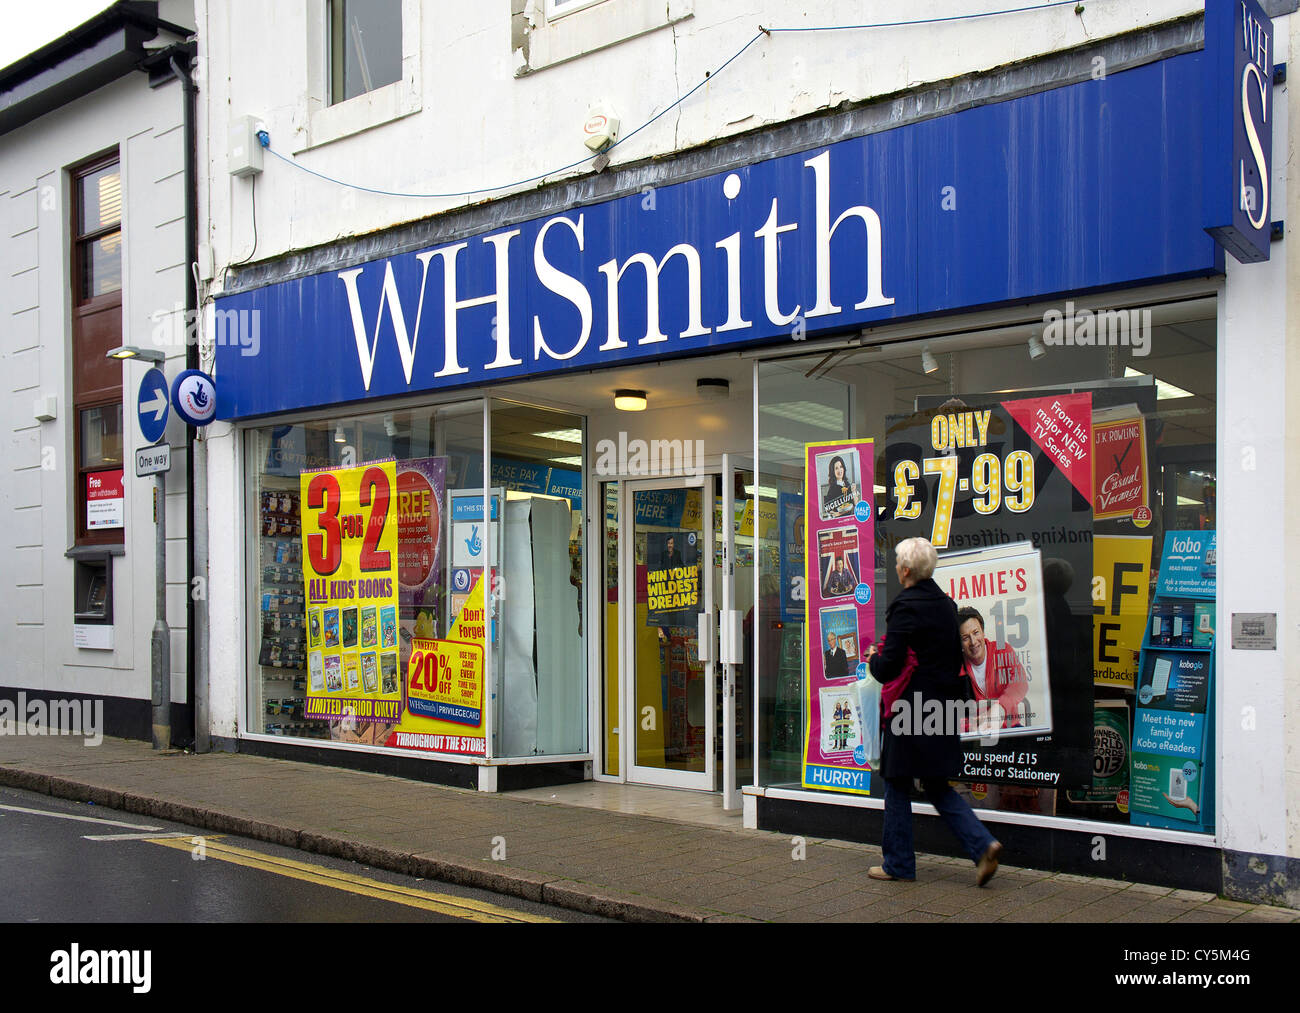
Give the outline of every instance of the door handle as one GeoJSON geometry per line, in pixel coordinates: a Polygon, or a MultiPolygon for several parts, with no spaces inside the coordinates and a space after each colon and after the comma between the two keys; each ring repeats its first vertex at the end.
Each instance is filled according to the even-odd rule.
{"type": "Polygon", "coordinates": [[[702,610],[697,616],[697,652],[700,663],[708,663],[716,660],[714,645],[715,641],[714,632],[714,618],[712,612],[708,610],[702,610]]]}

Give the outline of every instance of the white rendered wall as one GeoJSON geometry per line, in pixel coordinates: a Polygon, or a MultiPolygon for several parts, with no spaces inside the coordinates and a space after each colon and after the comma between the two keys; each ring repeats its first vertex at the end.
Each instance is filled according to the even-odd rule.
{"type": "MultiPolygon", "coordinates": [[[[265,121],[273,147],[313,170],[380,189],[405,193],[452,192],[506,184],[579,161],[578,167],[548,179],[589,173],[590,156],[580,131],[593,102],[607,102],[622,120],[624,135],[661,112],[717,68],[764,27],[829,26],[952,15],[951,0],[920,0],[904,5],[823,0],[794,5],[776,0],[738,4],[728,0],[671,0],[670,10],[694,13],[668,26],[517,78],[509,8],[503,4],[421,4],[418,56],[412,55],[398,101],[420,111],[311,147],[312,112],[320,103],[323,0],[271,4],[198,2],[204,109],[210,124],[209,233],[216,272],[253,254],[252,181],[228,176],[228,118],[251,114],[265,121]]],[[[685,103],[610,153],[615,165],[680,150],[850,102],[862,101],[1155,25],[1202,10],[1197,0],[1155,0],[1142,4],[1105,0],[1088,4],[1082,17],[1070,6],[963,22],[897,28],[767,35],[685,103]]],[[[269,156],[256,183],[256,260],[366,233],[534,187],[531,183],[457,199],[416,200],[359,193],[316,179],[269,156]]],[[[609,0],[561,19],[566,32],[589,35],[593,48],[609,35],[601,26],[622,6],[630,21],[642,16],[650,0],[609,0]]],[[[959,9],[972,12],[1025,6],[1009,0],[967,0],[959,9]]],[[[366,123],[365,103],[356,98],[355,123],[366,123]]]]}
{"type": "MultiPolygon", "coordinates": [[[[0,616],[4,617],[6,657],[0,685],[141,699],[150,698],[150,636],[154,620],[155,572],[152,480],[134,479],[133,452],[143,443],[132,411],[144,366],[131,364],[123,369],[126,554],[113,559],[114,650],[83,650],[73,647],[73,562],[63,555],[75,540],[74,412],[71,401],[70,185],[66,168],[112,148],[119,147],[123,185],[123,342],[150,346],[158,333],[176,333],[162,324],[183,309],[185,279],[182,100],[178,81],[150,90],[143,74],[134,74],[0,138],[0,401],[4,440],[0,447],[0,527],[5,533],[4,557],[13,563],[0,569],[0,616]],[[56,421],[40,423],[33,418],[32,403],[46,393],[58,396],[56,421]]],[[[168,538],[167,603],[171,641],[172,701],[185,701],[185,427],[172,422],[165,437],[173,444],[173,467],[166,504],[168,538]]],[[[168,375],[184,368],[184,344],[166,347],[168,375]]]]}
{"type": "MultiPolygon", "coordinates": [[[[1284,754],[1287,855],[1300,858],[1300,667],[1294,659],[1300,658],[1300,581],[1285,579],[1295,571],[1297,556],[1300,552],[1300,534],[1293,523],[1287,529],[1283,551],[1286,618],[1279,616],[1278,637],[1284,663],[1281,671],[1284,724],[1282,731],[1284,754]]],[[[1295,433],[1300,425],[1300,401],[1296,387],[1300,372],[1300,289],[1296,276],[1300,256],[1288,253],[1295,248],[1297,233],[1290,227],[1285,244],[1274,244],[1274,252],[1286,254],[1290,267],[1282,281],[1285,318],[1285,367],[1288,386],[1284,432],[1295,433]]],[[[1290,519],[1300,515],[1300,469],[1291,458],[1285,471],[1285,496],[1282,514],[1290,519]]],[[[1300,221],[1300,187],[1290,189],[1285,199],[1275,205],[1274,218],[1285,217],[1289,227],[1300,221]]],[[[1300,17],[1293,15],[1277,22],[1276,37],[1294,47],[1300,39],[1300,17]]],[[[1275,160],[1295,164],[1300,133],[1289,133],[1280,149],[1275,135],[1275,160]]],[[[1275,94],[1278,108],[1286,109],[1289,115],[1300,115],[1300,89],[1292,99],[1287,89],[1275,94]]]]}
{"type": "MultiPolygon", "coordinates": [[[[1288,371],[1287,243],[1274,242],[1268,264],[1241,264],[1228,255],[1226,283],[1219,310],[1219,369],[1218,568],[1219,618],[1216,664],[1219,710],[1219,808],[1222,840],[1226,849],[1245,853],[1300,856],[1296,846],[1295,773],[1296,710],[1288,710],[1288,696],[1294,701],[1297,683],[1293,611],[1288,610],[1288,583],[1295,585],[1296,515],[1283,509],[1296,467],[1288,420],[1288,389],[1294,398],[1296,372],[1288,371]],[[1231,650],[1231,615],[1244,612],[1277,613],[1278,651],[1231,650]]],[[[1287,206],[1287,116],[1277,115],[1273,125],[1273,221],[1283,220],[1287,206]]],[[[1275,20],[1276,63],[1286,62],[1293,15],[1275,20]]],[[[1287,87],[1274,87],[1275,110],[1287,110],[1287,87]]]]}

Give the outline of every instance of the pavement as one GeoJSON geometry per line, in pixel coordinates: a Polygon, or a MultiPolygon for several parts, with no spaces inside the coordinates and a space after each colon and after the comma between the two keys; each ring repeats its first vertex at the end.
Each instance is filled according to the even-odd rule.
{"type": "Polygon", "coordinates": [[[799,854],[788,835],[574,806],[549,800],[544,793],[488,794],[335,767],[232,753],[154,752],[148,743],[108,738],[92,748],[73,736],[0,736],[0,784],[282,845],[429,879],[474,886],[578,911],[636,922],[1109,922],[1209,923],[1299,922],[1300,911],[1224,900],[1212,894],[1019,868],[1005,863],[985,889],[974,887],[974,866],[966,860],[918,854],[916,883],[886,883],[868,879],[867,869],[881,861],[879,847],[810,837],[799,854]]]}

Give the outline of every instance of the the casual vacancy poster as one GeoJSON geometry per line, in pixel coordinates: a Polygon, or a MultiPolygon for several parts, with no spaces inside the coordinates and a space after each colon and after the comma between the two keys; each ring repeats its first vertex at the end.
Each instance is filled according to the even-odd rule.
{"type": "Polygon", "coordinates": [[[866,441],[806,444],[803,584],[807,635],[804,757],[802,782],[805,787],[863,793],[870,790],[870,768],[867,761],[857,687],[865,646],[874,642],[874,442],[866,441]]]}
{"type": "Polygon", "coordinates": [[[1149,506],[1147,463],[1144,417],[1135,404],[1121,407],[1097,410],[1093,415],[1094,510],[1096,520],[1131,519],[1136,512],[1149,506]]]}
{"type": "Polygon", "coordinates": [[[308,681],[304,716],[353,724],[390,723],[401,717],[402,693],[397,677],[398,529],[395,517],[396,464],[390,459],[354,467],[302,472],[300,479],[300,505],[308,621],[308,681]]]}
{"type": "Polygon", "coordinates": [[[1026,544],[1037,553],[1039,573],[1008,573],[999,560],[981,574],[978,564],[965,574],[966,581],[936,578],[947,593],[979,614],[980,636],[967,636],[963,647],[965,668],[981,681],[975,699],[994,697],[1007,716],[998,722],[998,742],[975,736],[963,741],[963,780],[1052,789],[1091,786],[1093,762],[1093,446],[1091,394],[1061,394],[1003,401],[986,394],[967,401],[957,397],[906,415],[888,416],[884,476],[889,498],[883,517],[888,601],[900,591],[893,567],[897,543],[917,535],[933,542],[943,567],[948,554],[1026,544]],[[1033,632],[1040,621],[1045,643],[1033,632]]]}
{"type": "Polygon", "coordinates": [[[1092,594],[1095,613],[1093,647],[1095,685],[1134,689],[1139,655],[1143,640],[1150,601],[1151,536],[1110,536],[1096,535],[1094,541],[1094,570],[1092,594]]]}

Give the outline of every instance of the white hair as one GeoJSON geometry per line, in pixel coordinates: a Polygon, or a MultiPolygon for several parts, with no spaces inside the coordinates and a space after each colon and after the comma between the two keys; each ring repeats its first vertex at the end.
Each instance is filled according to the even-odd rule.
{"type": "Polygon", "coordinates": [[[938,562],[937,552],[931,542],[921,537],[912,537],[899,542],[895,550],[898,563],[909,571],[915,580],[922,580],[932,577],[938,562]]]}

